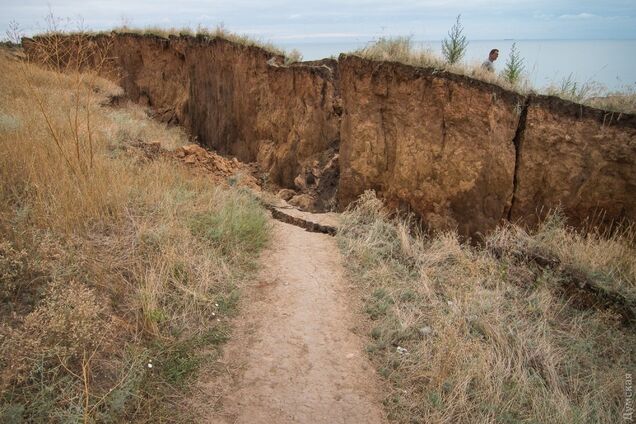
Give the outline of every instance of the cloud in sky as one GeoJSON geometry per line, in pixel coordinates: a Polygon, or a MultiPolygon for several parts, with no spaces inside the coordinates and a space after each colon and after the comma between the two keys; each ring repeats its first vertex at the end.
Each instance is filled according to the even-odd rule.
{"type": "Polygon", "coordinates": [[[566,14],[559,16],[559,19],[587,19],[598,18],[598,16],[590,13],[586,13],[584,11],[583,13],[575,14],[566,14]]]}
{"type": "Polygon", "coordinates": [[[277,39],[282,40],[288,40],[313,39],[340,39],[363,38],[372,38],[373,34],[338,32],[334,32],[316,33],[312,32],[310,33],[294,34],[284,35],[278,36],[277,39]]]}
{"type": "Polygon", "coordinates": [[[452,24],[456,15],[461,13],[466,32],[470,39],[607,38],[636,38],[636,3],[632,0],[608,0],[601,2],[594,0],[510,0],[506,1],[486,0],[398,0],[329,0],[305,2],[286,0],[259,1],[255,0],[157,0],[153,1],[93,0],[78,1],[64,0],[0,0],[0,30],[4,33],[10,21],[15,20],[29,33],[43,29],[43,19],[50,5],[55,15],[77,20],[80,16],[91,29],[108,29],[126,22],[132,26],[195,27],[199,24],[213,26],[222,23],[231,31],[255,35],[264,39],[279,40],[302,39],[369,39],[382,35],[412,35],[418,39],[442,39],[452,24]]]}
{"type": "Polygon", "coordinates": [[[577,14],[568,14],[560,15],[558,19],[573,20],[591,20],[595,19],[600,20],[620,20],[622,16],[612,16],[604,15],[606,16],[601,16],[594,14],[582,12],[577,14]]]}

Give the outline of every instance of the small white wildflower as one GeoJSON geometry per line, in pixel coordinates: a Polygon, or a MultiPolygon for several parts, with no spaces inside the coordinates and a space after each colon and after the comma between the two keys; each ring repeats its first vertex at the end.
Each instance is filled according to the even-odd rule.
{"type": "Polygon", "coordinates": [[[220,321],[220,319],[218,318],[216,318],[216,321],[220,321]]]}
{"type": "Polygon", "coordinates": [[[153,367],[152,363],[149,363],[147,364],[148,368],[152,368],[153,367]]]}
{"type": "Polygon", "coordinates": [[[431,334],[432,334],[432,328],[429,326],[424,326],[420,328],[419,331],[422,336],[427,336],[431,334]]]}
{"type": "Polygon", "coordinates": [[[220,305],[217,303],[215,303],[215,306],[217,307],[220,305]]]}
{"type": "Polygon", "coordinates": [[[212,314],[214,317],[216,315],[213,311],[212,314]]]}

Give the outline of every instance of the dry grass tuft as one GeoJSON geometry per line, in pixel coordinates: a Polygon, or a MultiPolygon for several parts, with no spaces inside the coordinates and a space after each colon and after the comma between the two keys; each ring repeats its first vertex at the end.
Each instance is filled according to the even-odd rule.
{"type": "Polygon", "coordinates": [[[528,233],[514,226],[503,228],[492,235],[484,247],[473,247],[461,243],[454,233],[444,233],[431,238],[409,233],[407,223],[389,219],[373,193],[366,193],[355,207],[345,214],[338,238],[352,279],[358,282],[366,293],[365,308],[373,324],[367,349],[380,374],[391,386],[384,402],[391,419],[398,422],[463,423],[486,422],[614,423],[620,421],[625,405],[625,374],[632,371],[636,362],[636,339],[632,324],[625,326],[614,310],[579,301],[577,292],[563,291],[563,280],[572,269],[585,274],[595,283],[631,296],[635,280],[633,240],[626,233],[607,239],[595,234],[584,236],[567,229],[558,216],[553,216],[536,232],[528,233]],[[529,250],[559,257],[565,267],[546,267],[525,257],[529,250]]]}
{"type": "Polygon", "coordinates": [[[151,121],[140,108],[102,106],[121,90],[92,73],[80,73],[72,67],[46,69],[1,56],[0,72],[13,77],[0,80],[0,277],[0,422],[110,422],[189,419],[181,401],[186,384],[203,362],[218,356],[220,346],[229,336],[228,318],[235,310],[242,282],[254,273],[257,254],[269,239],[265,212],[247,191],[227,186],[214,186],[204,174],[189,171],[167,156],[139,157],[130,146],[158,142],[166,150],[189,142],[182,131],[151,121]]]}
{"type": "Polygon", "coordinates": [[[28,313],[15,328],[10,328],[1,350],[5,361],[12,366],[3,368],[2,382],[6,384],[26,382],[35,366],[54,367],[60,363],[66,365],[71,361],[81,361],[83,352],[93,352],[97,346],[109,332],[109,322],[104,313],[104,307],[99,303],[93,290],[88,287],[73,280],[63,283],[56,281],[47,286],[41,300],[32,312],[28,313]]]}
{"type": "Polygon", "coordinates": [[[567,78],[562,79],[559,84],[553,84],[545,89],[545,94],[552,95],[571,101],[602,109],[620,113],[628,113],[632,114],[636,113],[636,84],[629,85],[625,85],[618,91],[609,92],[606,87],[599,83],[594,81],[588,81],[582,84],[575,81],[571,73],[567,78]]]}
{"type": "Polygon", "coordinates": [[[609,93],[603,95],[591,97],[585,100],[584,103],[590,106],[606,110],[622,113],[636,114],[636,84],[634,85],[625,87],[622,91],[609,92],[609,93]]]}

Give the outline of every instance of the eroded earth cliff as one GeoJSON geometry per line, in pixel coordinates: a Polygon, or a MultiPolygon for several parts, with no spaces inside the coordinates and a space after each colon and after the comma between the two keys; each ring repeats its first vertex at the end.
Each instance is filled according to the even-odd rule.
{"type": "MultiPolygon", "coordinates": [[[[261,171],[273,184],[305,194],[299,203],[310,209],[344,208],[367,189],[375,189],[391,206],[417,214],[427,228],[439,230],[455,228],[464,236],[482,235],[506,218],[532,225],[551,208],[561,207],[573,225],[584,225],[589,216],[596,217],[595,223],[612,224],[624,220],[636,220],[636,116],[612,113],[545,96],[524,96],[472,78],[428,68],[419,68],[391,62],[378,62],[343,54],[339,59],[285,64],[283,57],[255,46],[242,45],[220,38],[182,36],[163,38],[155,35],[113,34],[88,37],[91,50],[108,48],[108,58],[99,69],[102,74],[120,83],[129,99],[150,106],[160,120],[185,126],[200,144],[247,162],[257,162],[261,171]]],[[[38,53],[39,40],[24,39],[23,46],[33,60],[44,60],[38,53]]]]}
{"type": "Polygon", "coordinates": [[[429,226],[438,229],[457,228],[461,234],[471,234],[492,228],[506,215],[512,199],[515,158],[513,142],[524,98],[495,86],[454,74],[393,63],[378,63],[352,56],[343,56],[340,61],[341,89],[345,107],[341,131],[341,175],[339,189],[339,204],[344,207],[368,188],[375,188],[389,203],[417,212],[429,226]]]}
{"type": "Polygon", "coordinates": [[[604,111],[546,96],[530,96],[524,126],[519,133],[518,145],[518,179],[510,219],[533,225],[551,209],[561,208],[573,226],[581,226],[603,224],[607,226],[623,221],[636,219],[636,116],[604,111]]]}

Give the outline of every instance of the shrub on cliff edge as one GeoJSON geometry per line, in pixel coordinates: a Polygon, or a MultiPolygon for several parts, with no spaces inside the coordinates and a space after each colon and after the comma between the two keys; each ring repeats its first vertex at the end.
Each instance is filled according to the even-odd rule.
{"type": "Polygon", "coordinates": [[[448,64],[453,65],[460,62],[464,56],[468,45],[467,37],[463,33],[464,29],[460,21],[461,15],[457,15],[456,22],[448,32],[448,38],[445,38],[442,42],[442,53],[448,64]]]}
{"type": "Polygon", "coordinates": [[[504,79],[514,86],[520,81],[523,72],[525,67],[524,60],[520,55],[519,51],[517,50],[516,43],[513,43],[508,57],[506,62],[505,67],[502,72],[502,75],[504,79]]]}

